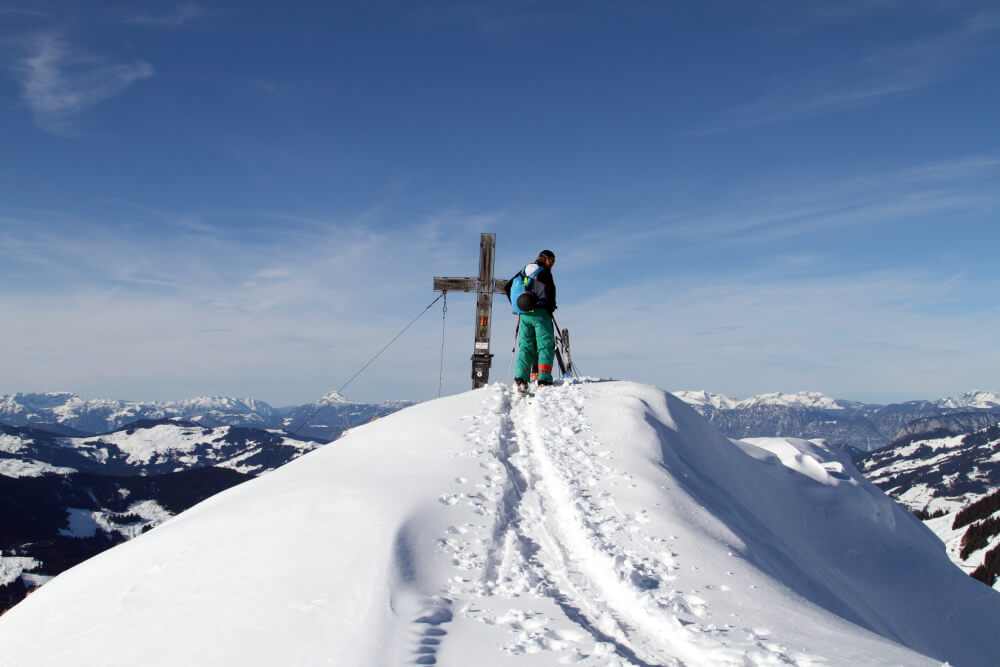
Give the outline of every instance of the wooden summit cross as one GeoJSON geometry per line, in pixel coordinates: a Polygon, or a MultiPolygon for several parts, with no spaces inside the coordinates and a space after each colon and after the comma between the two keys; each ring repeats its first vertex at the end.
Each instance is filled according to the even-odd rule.
{"type": "Polygon", "coordinates": [[[485,386],[489,379],[489,371],[493,355],[490,352],[490,331],[493,293],[505,293],[507,280],[494,279],[494,253],[496,238],[493,233],[481,233],[479,273],[478,278],[466,277],[461,278],[447,277],[433,277],[433,290],[446,293],[450,291],[476,292],[478,296],[476,317],[474,350],[471,356],[473,389],[485,386]]]}

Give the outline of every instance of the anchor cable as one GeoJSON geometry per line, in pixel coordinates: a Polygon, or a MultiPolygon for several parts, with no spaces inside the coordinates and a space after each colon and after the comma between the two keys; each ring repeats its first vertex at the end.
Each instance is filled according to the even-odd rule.
{"type": "MultiPolygon", "coordinates": [[[[384,346],[347,381],[340,388],[336,390],[338,394],[342,392],[355,379],[363,372],[404,333],[421,317],[434,305],[445,296],[446,292],[443,292],[401,330],[398,334],[384,346]]],[[[290,434],[294,436],[316,416],[323,406],[319,405],[308,418],[290,434]]]]}
{"type": "Polygon", "coordinates": [[[387,349],[426,312],[444,296],[445,292],[441,292],[443,293],[433,301],[392,339],[344,384],[337,391],[339,394],[345,388],[365,370],[387,349]]]}

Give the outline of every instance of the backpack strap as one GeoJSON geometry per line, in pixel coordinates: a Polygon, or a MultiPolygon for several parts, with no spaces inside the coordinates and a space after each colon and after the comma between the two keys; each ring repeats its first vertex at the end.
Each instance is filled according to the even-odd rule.
{"type": "Polygon", "coordinates": [[[523,278],[525,286],[528,286],[528,281],[536,278],[537,276],[545,267],[535,265],[538,267],[529,275],[526,273],[527,265],[520,271],[519,275],[523,278]]]}

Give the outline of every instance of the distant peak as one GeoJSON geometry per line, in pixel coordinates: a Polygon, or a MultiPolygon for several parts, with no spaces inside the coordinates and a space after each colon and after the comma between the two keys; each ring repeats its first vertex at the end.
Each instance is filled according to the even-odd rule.
{"type": "Polygon", "coordinates": [[[752,397],[741,402],[742,405],[751,405],[755,404],[793,406],[824,409],[842,409],[841,405],[834,399],[820,392],[801,391],[796,393],[788,394],[779,392],[767,393],[752,397]]]}
{"type": "Polygon", "coordinates": [[[176,402],[182,405],[197,406],[234,406],[241,405],[251,407],[260,403],[260,402],[248,397],[244,398],[231,397],[222,395],[210,396],[205,395],[176,402]]]}
{"type": "Polygon", "coordinates": [[[936,402],[940,407],[951,408],[987,408],[989,409],[1000,408],[1000,393],[994,391],[982,390],[973,390],[956,397],[947,397],[936,402]]]}
{"type": "Polygon", "coordinates": [[[323,396],[317,403],[319,405],[325,405],[346,404],[351,402],[337,391],[331,391],[323,396]]]}
{"type": "Polygon", "coordinates": [[[728,396],[714,393],[702,390],[683,390],[673,392],[673,394],[689,405],[702,406],[711,406],[717,409],[731,409],[737,406],[739,401],[728,396]]]}

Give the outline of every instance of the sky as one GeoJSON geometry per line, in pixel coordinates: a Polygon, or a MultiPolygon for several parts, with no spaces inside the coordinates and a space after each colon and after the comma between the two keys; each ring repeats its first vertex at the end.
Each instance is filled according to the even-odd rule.
{"type": "MultiPolygon", "coordinates": [[[[309,3],[0,1],[0,393],[67,390],[88,398],[175,400],[205,395],[250,397],[280,406],[309,402],[336,388],[355,401],[422,400],[471,388],[475,295],[449,292],[444,313],[432,277],[476,275],[480,233],[497,234],[496,277],[509,277],[543,249],[555,251],[559,326],[569,329],[575,363],[583,374],[742,397],[767,392],[820,391],[838,398],[884,403],[1000,388],[998,280],[995,267],[1000,176],[1000,8],[993,1],[639,2],[363,2],[309,3]],[[410,328],[353,381],[352,376],[412,321],[410,328]]],[[[491,380],[508,381],[515,322],[502,295],[494,303],[491,380]]]]}

